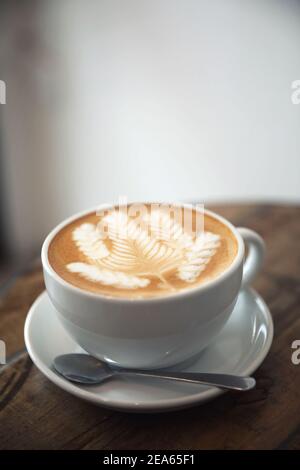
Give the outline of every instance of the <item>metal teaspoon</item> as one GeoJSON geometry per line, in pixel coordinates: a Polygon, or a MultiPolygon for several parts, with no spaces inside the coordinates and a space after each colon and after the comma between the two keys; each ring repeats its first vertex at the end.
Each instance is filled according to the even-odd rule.
{"type": "Polygon", "coordinates": [[[255,379],[251,377],[243,377],[234,375],[214,373],[190,372],[170,372],[163,369],[157,370],[145,370],[121,368],[112,367],[96,358],[86,354],[78,354],[72,353],[58,356],[54,359],[53,364],[56,371],[70,381],[88,385],[99,384],[106,380],[118,375],[144,376],[151,377],[160,378],[164,380],[169,380],[215,386],[220,388],[241,391],[246,391],[252,389],[256,383],[255,379]]]}

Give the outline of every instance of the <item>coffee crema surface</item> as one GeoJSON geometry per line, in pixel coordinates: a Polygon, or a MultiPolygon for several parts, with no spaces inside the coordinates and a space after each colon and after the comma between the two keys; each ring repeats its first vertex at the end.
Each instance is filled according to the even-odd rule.
{"type": "Polygon", "coordinates": [[[184,291],[191,290],[218,277],[230,266],[237,254],[238,244],[233,232],[224,224],[212,216],[204,212],[202,231],[195,231],[197,212],[193,209],[189,209],[192,222],[192,230],[187,230],[183,222],[179,223],[172,215],[159,210],[151,211],[147,205],[147,214],[130,216],[115,208],[114,212],[103,215],[90,213],[75,220],[62,228],[54,237],[49,245],[48,256],[50,265],[61,278],[73,285],[84,290],[109,297],[137,299],[161,297],[184,291]]]}

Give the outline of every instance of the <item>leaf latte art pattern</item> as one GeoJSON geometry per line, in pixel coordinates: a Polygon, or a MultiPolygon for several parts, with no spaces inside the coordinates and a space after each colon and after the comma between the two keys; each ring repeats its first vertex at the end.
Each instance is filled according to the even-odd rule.
{"type": "Polygon", "coordinates": [[[166,274],[173,273],[177,278],[185,283],[192,283],[198,278],[214,255],[220,244],[220,236],[209,232],[201,232],[195,238],[185,232],[182,227],[169,216],[155,210],[151,215],[144,216],[143,221],[150,230],[150,234],[133,219],[128,218],[124,213],[113,213],[106,216],[102,219],[108,229],[109,237],[107,238],[99,226],[89,223],[85,223],[74,229],[72,236],[79,250],[84,256],[85,262],[80,261],[70,263],[66,266],[70,272],[75,273],[92,282],[123,289],[131,289],[146,288],[155,278],[159,283],[159,288],[174,289],[166,278],[166,274]]]}

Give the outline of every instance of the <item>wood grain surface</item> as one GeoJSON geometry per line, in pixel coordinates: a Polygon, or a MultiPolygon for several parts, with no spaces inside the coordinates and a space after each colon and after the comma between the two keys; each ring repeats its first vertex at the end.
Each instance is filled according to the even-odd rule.
{"type": "Polygon", "coordinates": [[[187,410],[163,414],[141,415],[122,413],[100,408],[81,401],[61,390],[46,379],[31,362],[25,349],[23,334],[24,321],[29,307],[44,287],[40,264],[36,262],[1,286],[0,280],[0,338],[7,344],[7,365],[0,367],[0,449],[199,449],[300,449],[300,367],[291,363],[291,345],[294,339],[300,339],[300,207],[284,205],[232,205],[211,207],[238,226],[246,226],[259,232],[266,241],[267,253],[265,265],[254,286],[266,301],[274,318],[275,336],[271,351],[262,365],[256,373],[257,388],[245,394],[228,393],[209,403],[187,410]]]}

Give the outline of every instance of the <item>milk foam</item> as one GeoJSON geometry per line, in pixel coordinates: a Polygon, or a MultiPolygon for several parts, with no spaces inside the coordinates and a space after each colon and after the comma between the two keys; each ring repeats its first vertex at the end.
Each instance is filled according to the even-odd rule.
{"type": "Polygon", "coordinates": [[[210,232],[202,232],[193,237],[184,231],[183,227],[166,214],[159,211],[143,216],[143,227],[132,218],[120,213],[114,212],[102,218],[100,225],[84,223],[75,228],[72,233],[72,238],[79,251],[84,257],[86,261],[75,260],[66,266],[69,271],[93,282],[122,289],[137,289],[146,287],[155,279],[160,281],[158,285],[160,289],[176,290],[165,277],[172,271],[176,277],[187,284],[195,282],[207,266],[220,246],[220,236],[210,232]],[[104,224],[108,230],[109,237],[102,228],[104,224]]]}

